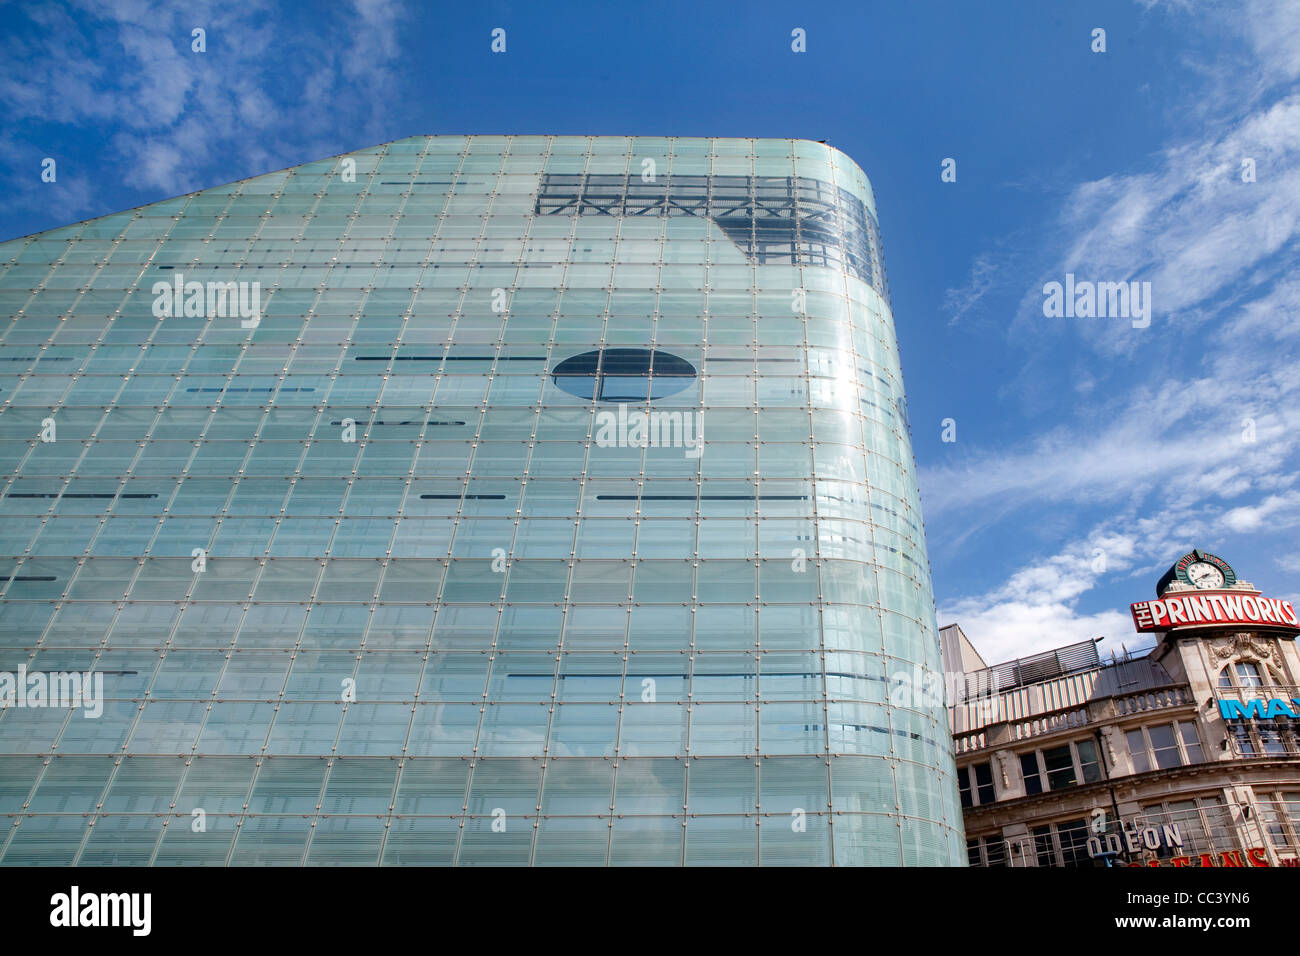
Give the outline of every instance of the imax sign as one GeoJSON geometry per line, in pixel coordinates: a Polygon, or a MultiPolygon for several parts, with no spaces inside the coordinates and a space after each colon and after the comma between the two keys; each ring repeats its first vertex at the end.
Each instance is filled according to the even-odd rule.
{"type": "Polygon", "coordinates": [[[1246,702],[1222,699],[1218,701],[1221,716],[1226,720],[1243,719],[1271,719],[1281,717],[1294,720],[1300,718],[1300,698],[1290,700],[1274,698],[1267,700],[1260,699],[1246,702]]]}

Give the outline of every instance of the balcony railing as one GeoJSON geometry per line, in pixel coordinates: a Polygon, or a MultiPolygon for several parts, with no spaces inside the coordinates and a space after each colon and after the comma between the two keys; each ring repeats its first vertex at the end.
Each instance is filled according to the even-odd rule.
{"type": "Polygon", "coordinates": [[[1118,715],[1122,716],[1196,703],[1189,688],[1185,686],[1171,686],[1151,690],[1143,693],[1120,696],[1115,698],[1115,704],[1118,715]]]}
{"type": "Polygon", "coordinates": [[[1063,730],[1084,727],[1090,722],[1087,708],[1080,708],[1062,711],[1057,713],[1012,724],[1011,731],[1012,739],[1017,741],[1041,735],[1054,733],[1063,730]]]}
{"type": "Polygon", "coordinates": [[[1094,713],[1088,704],[1097,704],[1097,699],[1081,706],[1069,707],[1019,720],[985,721],[979,729],[954,734],[954,750],[957,755],[979,751],[988,746],[1003,746],[1032,738],[1109,722],[1115,718],[1194,704],[1195,700],[1189,688],[1182,685],[1170,685],[1141,693],[1112,697],[1115,710],[1094,713]]]}
{"type": "Polygon", "coordinates": [[[1157,690],[1167,690],[1176,684],[1162,665],[1144,656],[1087,670],[1060,676],[997,693],[968,698],[949,707],[953,735],[967,734],[993,725],[1011,722],[1032,722],[1034,718],[1082,707],[1102,698],[1126,698],[1126,705],[1139,709],[1151,709],[1157,704],[1153,698],[1149,707],[1143,706],[1142,698],[1157,690]]]}

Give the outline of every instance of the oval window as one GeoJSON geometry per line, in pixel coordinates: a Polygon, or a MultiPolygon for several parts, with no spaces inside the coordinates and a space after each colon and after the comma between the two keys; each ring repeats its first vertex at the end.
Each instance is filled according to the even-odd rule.
{"type": "Polygon", "coordinates": [[[555,384],[563,391],[595,402],[637,403],[664,397],[681,391],[693,384],[697,373],[695,367],[680,357],[664,351],[629,348],[610,348],[584,353],[562,360],[551,372],[555,384]]]}

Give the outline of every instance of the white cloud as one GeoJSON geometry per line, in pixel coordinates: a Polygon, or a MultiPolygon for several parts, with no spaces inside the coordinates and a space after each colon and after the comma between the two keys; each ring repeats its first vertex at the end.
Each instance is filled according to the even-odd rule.
{"type": "Polygon", "coordinates": [[[927,519],[951,512],[973,513],[973,509],[992,501],[1100,503],[1121,502],[1159,490],[1204,498],[1245,492],[1255,476],[1275,475],[1295,449],[1300,431],[1300,403],[1296,399],[1297,384],[1272,381],[1257,368],[1248,380],[1235,382],[1212,378],[1134,385],[1128,395],[1092,409],[1090,419],[1037,435],[1019,447],[977,450],[951,465],[923,469],[921,478],[927,519]],[[1243,408],[1254,411],[1254,442],[1244,441],[1243,408]]]}
{"type": "MultiPolygon", "coordinates": [[[[1218,295],[1229,293],[1247,274],[1293,244],[1300,229],[1300,96],[1293,95],[1244,120],[1219,136],[1184,142],[1165,151],[1154,171],[1112,176],[1079,186],[1069,200],[1061,224],[1061,237],[1070,241],[1067,251],[1044,279],[1068,272],[1099,281],[1151,281],[1155,322],[1169,322],[1218,295]],[[1241,182],[1241,159],[1255,159],[1257,182],[1241,182]]],[[[1144,335],[1114,335],[1104,322],[1079,325],[1091,345],[1104,353],[1129,352],[1141,346],[1144,335]]],[[[1040,301],[1027,303],[1020,320],[1042,327],[1040,301]]],[[[1269,272],[1285,276],[1284,264],[1277,264],[1269,272]]]]}
{"type": "MultiPolygon", "coordinates": [[[[1178,505],[1146,515],[1131,513],[1115,517],[1053,554],[1027,563],[990,590],[940,603],[937,612],[941,624],[956,622],[990,664],[1084,640],[1103,637],[1102,650],[1106,652],[1150,644],[1150,637],[1135,632],[1125,605],[1083,611],[1080,606],[1094,590],[1116,581],[1133,582],[1132,595],[1149,588],[1174,560],[1195,545],[1222,540],[1225,535],[1252,534],[1267,524],[1274,530],[1300,525],[1300,491],[1268,496],[1260,505],[1217,512],[1212,509],[1195,510],[1178,505]]],[[[1286,571],[1300,571],[1300,560],[1284,556],[1274,562],[1286,571]]]]}
{"type": "Polygon", "coordinates": [[[987,254],[981,254],[975,258],[971,268],[969,278],[965,286],[958,289],[950,289],[944,294],[943,311],[951,315],[948,325],[955,325],[970,311],[974,308],[993,286],[994,278],[998,268],[991,256],[987,254]]]}
{"type": "MultiPolygon", "coordinates": [[[[1293,372],[1300,328],[1300,213],[1300,98],[1292,82],[1300,73],[1300,4],[1256,2],[1231,11],[1216,8],[1198,27],[1230,33],[1247,53],[1191,66],[1204,87],[1188,89],[1182,135],[1132,170],[1078,184],[1063,197],[1059,220],[1026,245],[1021,264],[1045,249],[1058,249],[1023,297],[1008,340],[1030,363],[1017,385],[1029,389],[1031,372],[1056,384],[1062,376],[1052,362],[1068,351],[1090,357],[1071,392],[1088,395],[1067,416],[1027,416],[1024,436],[1010,445],[951,449],[948,464],[921,470],[930,543],[950,550],[967,547],[976,533],[998,532],[1029,513],[1049,512],[1069,541],[1053,555],[1030,559],[985,592],[939,600],[941,621],[956,620],[991,662],[1099,635],[1137,640],[1125,609],[1099,606],[1096,592],[1117,573],[1154,578],[1185,549],[1234,536],[1260,536],[1300,524],[1300,491],[1294,490],[1300,432],[1300,383],[1293,372]],[[1068,272],[1096,281],[1151,280],[1156,312],[1149,330],[1110,320],[1043,321],[1041,285],[1068,272]],[[1089,557],[1104,540],[1111,544],[1105,573],[1092,572],[1089,557]],[[1255,160],[1256,183],[1241,181],[1242,158],[1255,160]]],[[[977,258],[966,287],[949,295],[977,299],[995,285],[1013,285],[1011,257],[977,258]]],[[[1190,7],[1176,4],[1161,13],[1197,29],[1190,7]]]]}
{"type": "Polygon", "coordinates": [[[1030,604],[1026,602],[1006,601],[981,607],[966,600],[941,609],[939,617],[941,623],[957,622],[989,665],[1099,637],[1108,638],[1098,646],[1104,652],[1120,652],[1121,644],[1130,649],[1144,642],[1134,634],[1131,617],[1120,611],[1104,610],[1095,614],[1079,614],[1067,604],[1030,604]]]}
{"type": "MultiPolygon", "coordinates": [[[[7,64],[0,85],[10,130],[24,121],[112,126],[116,132],[95,155],[57,158],[97,167],[98,178],[117,177],[144,193],[145,202],[250,176],[339,150],[329,137],[329,118],[364,127],[377,141],[383,138],[385,104],[393,100],[402,4],[388,0],[354,0],[314,19],[315,30],[304,35],[277,6],[261,2],[223,6],[203,0],[181,6],[147,0],[120,0],[112,4],[81,0],[72,13],[39,7],[26,13],[41,26],[38,38],[0,38],[0,58],[7,64]],[[196,26],[206,30],[206,53],[191,50],[191,32],[196,26]]],[[[74,196],[70,190],[43,188],[33,177],[11,176],[16,187],[8,200],[29,208],[49,209],[54,192],[63,192],[62,207],[76,206],[61,217],[118,210],[93,209],[90,189],[74,196]]],[[[15,156],[11,170],[33,162],[13,132],[0,135],[0,158],[15,156]]],[[[342,144],[352,149],[372,142],[342,144]]]]}
{"type": "Polygon", "coordinates": [[[1227,511],[1222,518],[1224,524],[1231,530],[1237,532],[1250,532],[1259,530],[1267,524],[1274,530],[1292,527],[1300,523],[1300,492],[1292,491],[1284,494],[1268,496],[1256,506],[1241,506],[1227,511]]]}
{"type": "Polygon", "coordinates": [[[1021,567],[988,592],[942,603],[937,610],[940,623],[957,622],[989,664],[1071,643],[1100,637],[1135,644],[1131,619],[1119,610],[1103,609],[1092,614],[1078,611],[1079,599],[1105,581],[1147,571],[1144,563],[1171,545],[1168,529],[1177,528],[1183,533],[1196,526],[1195,518],[1181,512],[1170,512],[1153,519],[1129,519],[1098,528],[1052,554],[1021,567]]]}

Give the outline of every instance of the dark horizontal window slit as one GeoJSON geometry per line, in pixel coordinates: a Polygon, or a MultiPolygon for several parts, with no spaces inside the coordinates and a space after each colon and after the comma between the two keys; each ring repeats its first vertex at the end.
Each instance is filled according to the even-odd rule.
{"type": "Polygon", "coordinates": [[[381,362],[394,361],[509,361],[515,360],[522,361],[546,361],[546,356],[453,356],[431,355],[401,355],[397,356],[354,356],[355,361],[377,361],[381,362]]]}
{"type": "MultiPolygon", "coordinates": [[[[395,426],[422,425],[427,424],[422,420],[390,421],[379,420],[369,424],[380,426],[395,426]]],[[[464,421],[442,421],[432,420],[426,423],[430,426],[462,426],[466,424],[464,421]]],[[[338,426],[343,424],[342,420],[333,420],[330,424],[338,426]]],[[[364,424],[359,421],[358,424],[364,424]]]]}
{"type": "Polygon", "coordinates": [[[39,499],[57,499],[61,498],[76,499],[113,499],[117,498],[130,499],[154,499],[159,496],[154,493],[125,493],[121,494],[111,493],[28,493],[13,492],[5,494],[4,498],[39,499]]]}
{"type": "Polygon", "coordinates": [[[506,496],[503,494],[468,494],[464,495],[454,494],[421,494],[419,497],[426,500],[460,500],[463,498],[467,500],[504,500],[506,496]]]}
{"type": "Polygon", "coordinates": [[[696,495],[597,495],[595,500],[606,501],[684,501],[707,500],[742,501],[799,500],[806,500],[808,496],[800,495],[735,495],[704,494],[696,495]]]}
{"type": "MultiPolygon", "coordinates": [[[[819,679],[824,675],[820,672],[747,672],[695,673],[694,678],[726,678],[741,677],[747,679],[789,677],[795,677],[807,679],[819,679]]],[[[887,677],[879,675],[861,674],[827,671],[825,677],[866,680],[888,683],[887,677]]],[[[680,672],[647,672],[637,671],[627,673],[629,677],[679,678],[686,679],[692,675],[680,672]]],[[[604,673],[560,674],[558,679],[613,678],[620,678],[624,676],[622,672],[604,673]]],[[[523,674],[507,673],[506,678],[542,678],[551,679],[557,675],[548,672],[537,674],[523,674]]]]}

